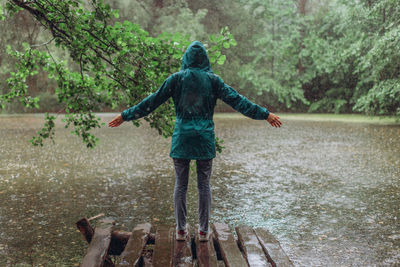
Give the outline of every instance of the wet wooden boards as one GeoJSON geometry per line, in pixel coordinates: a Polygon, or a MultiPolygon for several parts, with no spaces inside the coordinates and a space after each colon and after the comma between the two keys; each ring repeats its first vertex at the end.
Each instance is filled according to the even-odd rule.
{"type": "Polygon", "coordinates": [[[267,257],[269,262],[271,262],[272,266],[285,267],[292,267],[294,266],[283,250],[280,244],[273,236],[269,231],[263,228],[257,228],[254,230],[265,253],[267,257]]]}
{"type": "Polygon", "coordinates": [[[153,255],[153,262],[152,262],[154,267],[167,267],[172,265],[173,245],[175,231],[175,227],[162,225],[157,227],[155,238],[155,243],[153,255]]]}
{"type": "Polygon", "coordinates": [[[246,261],[243,256],[234,238],[228,225],[221,223],[216,223],[212,225],[212,226],[216,240],[218,244],[221,256],[223,259],[226,267],[241,267],[248,266],[246,261]]]}
{"type": "Polygon", "coordinates": [[[235,228],[238,236],[239,242],[241,244],[243,252],[250,267],[266,267],[271,266],[257,237],[254,231],[251,227],[247,226],[240,226],[235,228]]]}
{"type": "Polygon", "coordinates": [[[195,238],[195,242],[197,261],[197,265],[200,267],[219,267],[216,253],[213,242],[213,233],[211,233],[210,238],[208,242],[200,242],[198,238],[198,228],[196,231],[195,238]]]}
{"type": "Polygon", "coordinates": [[[193,258],[191,248],[191,233],[189,225],[187,226],[188,232],[188,233],[187,237],[185,241],[177,241],[175,237],[175,229],[173,233],[174,247],[174,251],[172,264],[173,266],[186,267],[192,267],[193,265],[193,258]]]}
{"type": "Polygon", "coordinates": [[[110,219],[105,219],[100,222],[100,226],[95,228],[94,235],[90,243],[86,254],[82,262],[81,267],[100,267],[104,266],[104,262],[108,256],[108,251],[110,244],[111,240],[111,236],[113,229],[114,225],[114,221],[110,219]]]}
{"type": "Polygon", "coordinates": [[[145,248],[151,228],[151,224],[146,223],[144,224],[140,224],[135,227],[132,231],[132,233],[127,244],[118,261],[117,266],[137,266],[141,265],[141,258],[144,247],[145,248]]]}
{"type": "Polygon", "coordinates": [[[229,226],[223,223],[216,223],[211,225],[210,241],[199,242],[197,229],[190,230],[185,241],[177,241],[175,235],[175,227],[163,225],[153,227],[147,223],[138,225],[130,232],[113,231],[114,222],[110,220],[103,220],[94,230],[94,235],[87,234],[92,228],[87,220],[81,220],[78,227],[83,235],[90,243],[87,254],[84,258],[81,266],[88,267],[96,266],[97,267],[124,266],[145,267],[149,266],[160,267],[178,266],[183,267],[195,266],[202,267],[246,267],[267,266],[292,267],[293,263],[289,259],[278,242],[266,228],[252,228],[248,226],[239,226],[235,228],[238,238],[236,240],[229,226]],[[121,254],[113,262],[109,255],[117,255],[121,254]]]}

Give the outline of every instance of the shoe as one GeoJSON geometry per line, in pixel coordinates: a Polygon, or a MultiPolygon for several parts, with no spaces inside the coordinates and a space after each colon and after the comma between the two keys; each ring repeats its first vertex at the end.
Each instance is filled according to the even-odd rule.
{"type": "Polygon", "coordinates": [[[185,241],[187,238],[188,232],[186,227],[185,230],[180,230],[176,229],[176,240],[179,241],[185,241]]]}
{"type": "Polygon", "coordinates": [[[209,241],[210,233],[210,231],[207,232],[199,231],[199,233],[198,237],[200,242],[202,242],[209,241]]]}

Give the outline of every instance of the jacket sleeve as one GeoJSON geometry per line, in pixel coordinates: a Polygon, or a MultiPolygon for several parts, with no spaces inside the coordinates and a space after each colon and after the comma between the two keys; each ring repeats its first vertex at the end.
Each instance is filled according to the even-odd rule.
{"type": "Polygon", "coordinates": [[[252,102],[242,95],[241,95],[234,89],[225,83],[219,78],[220,82],[219,83],[218,97],[237,111],[250,118],[258,120],[262,120],[267,119],[269,115],[269,111],[265,108],[258,105],[252,102]]]}
{"type": "Polygon", "coordinates": [[[135,120],[146,116],[156,109],[159,106],[169,99],[168,98],[172,96],[172,90],[174,89],[173,80],[173,75],[172,75],[166,79],[156,92],[155,92],[144,99],[136,105],[128,109],[124,110],[121,114],[124,121],[135,120]]]}

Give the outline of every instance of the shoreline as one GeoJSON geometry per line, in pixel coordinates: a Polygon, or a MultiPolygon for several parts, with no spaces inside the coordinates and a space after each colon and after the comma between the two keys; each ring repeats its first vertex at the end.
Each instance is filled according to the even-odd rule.
{"type": "MultiPolygon", "coordinates": [[[[337,122],[358,123],[362,123],[384,125],[400,125],[400,118],[393,116],[374,116],[359,114],[344,114],[322,113],[279,113],[278,111],[277,115],[283,120],[296,121],[302,121],[337,122]]],[[[219,119],[229,118],[230,119],[237,119],[248,118],[243,115],[237,112],[214,112],[214,118],[219,119]]],[[[25,116],[30,117],[43,117],[45,113],[13,113],[11,114],[0,114],[0,118],[13,117],[21,117],[25,116]]],[[[115,116],[119,112],[95,112],[96,115],[102,117],[110,117],[115,116]]],[[[56,115],[58,113],[48,113],[52,115],[56,115]]],[[[65,113],[60,113],[57,115],[62,115],[65,113]]]]}

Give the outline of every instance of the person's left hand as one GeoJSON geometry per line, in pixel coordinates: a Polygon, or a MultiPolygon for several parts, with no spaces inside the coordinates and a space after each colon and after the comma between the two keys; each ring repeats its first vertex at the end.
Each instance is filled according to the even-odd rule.
{"type": "Polygon", "coordinates": [[[273,113],[269,113],[269,115],[267,119],[266,120],[272,125],[270,126],[277,127],[275,128],[281,127],[282,123],[280,120],[280,117],[276,115],[273,113]]]}
{"type": "Polygon", "coordinates": [[[123,123],[124,121],[121,114],[117,115],[111,122],[110,121],[108,125],[110,126],[108,127],[117,127],[123,123]]]}

